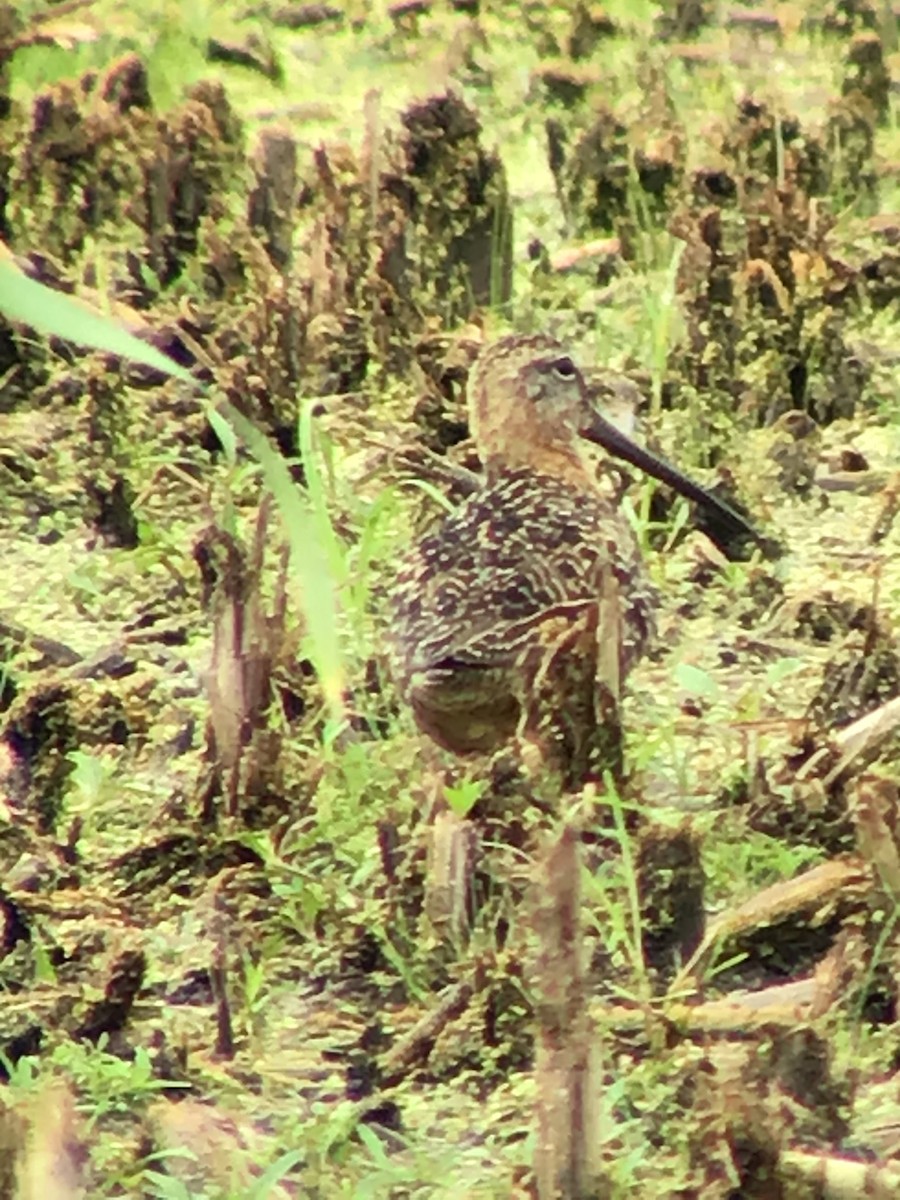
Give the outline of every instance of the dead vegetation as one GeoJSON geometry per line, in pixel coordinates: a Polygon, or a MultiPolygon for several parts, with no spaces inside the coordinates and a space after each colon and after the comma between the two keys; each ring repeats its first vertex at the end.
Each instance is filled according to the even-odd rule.
{"type": "MultiPolygon", "coordinates": [[[[257,50],[226,31],[205,57],[272,80],[285,77],[281,36],[349,39],[382,59],[354,112],[354,138],[307,139],[284,113],[260,127],[212,72],[165,112],[153,104],[153,70],[133,51],[49,85],[10,87],[17,56],[66,44],[58,23],[1,9],[4,118],[0,131],[0,231],[31,276],[96,299],[175,356],[274,441],[313,512],[340,600],[346,673],[336,725],[273,504],[254,464],[194,393],[157,375],[0,327],[0,537],[7,577],[0,601],[0,981],[0,1196],[34,1196],[51,1172],[59,1195],[165,1195],[165,1176],[197,1195],[248,1195],[273,1163],[271,1195],[890,1196],[900,1187],[897,991],[898,820],[895,320],[898,272],[892,37],[880,5],[842,3],[733,12],[721,24],[709,4],[674,4],[648,26],[611,5],[396,5],[380,20],[364,6],[261,5],[257,50]],[[383,662],[378,609],[410,525],[471,487],[477,470],[460,397],[484,328],[506,321],[589,340],[620,313],[634,340],[601,342],[617,370],[603,395],[636,397],[648,438],[717,473],[784,553],[729,565],[659,492],[651,506],[630,490],[664,599],[658,657],[639,673],[625,712],[628,781],[620,798],[572,796],[551,814],[527,803],[515,763],[496,763],[490,780],[428,756],[398,706],[383,662]],[[433,55],[437,83],[392,109],[384,81],[417,55],[433,55]],[[627,57],[631,91],[602,67],[612,42],[627,57]],[[808,61],[831,81],[815,104],[802,101],[808,61]],[[801,95],[765,86],[768,60],[781,62],[801,95]],[[303,397],[327,439],[304,436],[303,397]],[[702,115],[684,95],[694,89],[720,106],[702,115]]],[[[76,6],[89,28],[101,5],[76,6]]]]}

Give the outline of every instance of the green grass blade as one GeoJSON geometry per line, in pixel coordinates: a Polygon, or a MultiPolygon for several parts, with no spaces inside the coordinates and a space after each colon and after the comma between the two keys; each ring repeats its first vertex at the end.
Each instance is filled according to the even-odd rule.
{"type": "MultiPolygon", "coordinates": [[[[291,547],[292,559],[302,590],[302,605],[311,642],[311,654],[333,719],[340,720],[343,713],[343,672],[337,621],[337,606],[334,583],[322,532],[291,478],[285,461],[267,437],[234,407],[224,402],[209,408],[214,419],[216,407],[261,465],[266,483],[277,502],[291,547]]],[[[101,314],[79,300],[30,279],[17,266],[8,251],[0,243],[0,312],[10,320],[24,324],[45,335],[60,337],[86,347],[97,349],[150,366],[200,388],[193,376],[160,351],[138,339],[113,318],[101,314]]]]}
{"type": "Polygon", "coordinates": [[[27,277],[0,246],[0,312],[8,319],[28,326],[43,335],[60,337],[87,348],[96,349],[143,364],[188,382],[195,382],[190,373],[160,351],[136,337],[115,320],[93,309],[82,301],[27,277]]]}
{"type": "Polygon", "coordinates": [[[221,400],[216,407],[226,418],[238,436],[261,466],[266,484],[274,497],[283,522],[291,551],[292,565],[301,586],[301,603],[311,644],[311,656],[333,720],[340,721],[343,716],[344,672],[337,618],[338,610],[335,586],[326,549],[323,545],[315,518],[293,480],[284,459],[265,434],[233,406],[221,400]]]}

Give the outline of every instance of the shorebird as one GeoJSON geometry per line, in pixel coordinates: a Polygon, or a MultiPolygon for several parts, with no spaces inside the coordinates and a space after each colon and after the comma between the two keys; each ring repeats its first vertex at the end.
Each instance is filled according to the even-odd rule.
{"type": "Polygon", "coordinates": [[[441,746],[459,755],[488,754],[515,738],[534,744],[572,787],[613,763],[619,750],[618,704],[623,680],[651,638],[655,597],[644,576],[634,532],[613,501],[597,488],[597,447],[640,468],[702,505],[722,538],[738,534],[758,536],[737,513],[674,468],[636,445],[594,409],[581,373],[561,343],[546,335],[511,335],[483,349],[470,374],[467,396],[470,428],[485,472],[481,486],[419,543],[400,566],[392,598],[392,623],[388,634],[395,678],[421,729],[441,746]]]}

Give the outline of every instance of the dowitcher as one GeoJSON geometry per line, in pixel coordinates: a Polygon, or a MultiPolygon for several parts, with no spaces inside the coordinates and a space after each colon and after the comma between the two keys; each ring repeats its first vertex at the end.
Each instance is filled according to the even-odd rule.
{"type": "Polygon", "coordinates": [[[417,545],[400,569],[393,594],[393,622],[389,635],[396,679],[421,729],[440,745],[458,754],[490,753],[517,735],[539,745],[543,754],[575,784],[618,745],[617,713],[620,685],[649,640],[655,599],[644,575],[633,530],[597,484],[597,446],[650,473],[711,510],[721,532],[753,532],[737,514],[672,467],[632,443],[593,408],[581,373],[560,342],[546,335],[504,337],[481,352],[468,381],[469,425],[483,464],[484,484],[417,545]]]}

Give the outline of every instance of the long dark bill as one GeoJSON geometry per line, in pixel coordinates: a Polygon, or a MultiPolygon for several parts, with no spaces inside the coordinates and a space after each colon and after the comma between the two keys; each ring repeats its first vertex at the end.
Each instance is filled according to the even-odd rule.
{"type": "Polygon", "coordinates": [[[582,436],[600,446],[613,456],[626,462],[670,486],[681,495],[700,506],[705,519],[703,523],[711,537],[725,550],[731,541],[751,539],[764,546],[766,541],[749,522],[729,505],[683,474],[676,468],[635,443],[600,414],[595,412],[589,426],[580,431],[582,436]]]}

